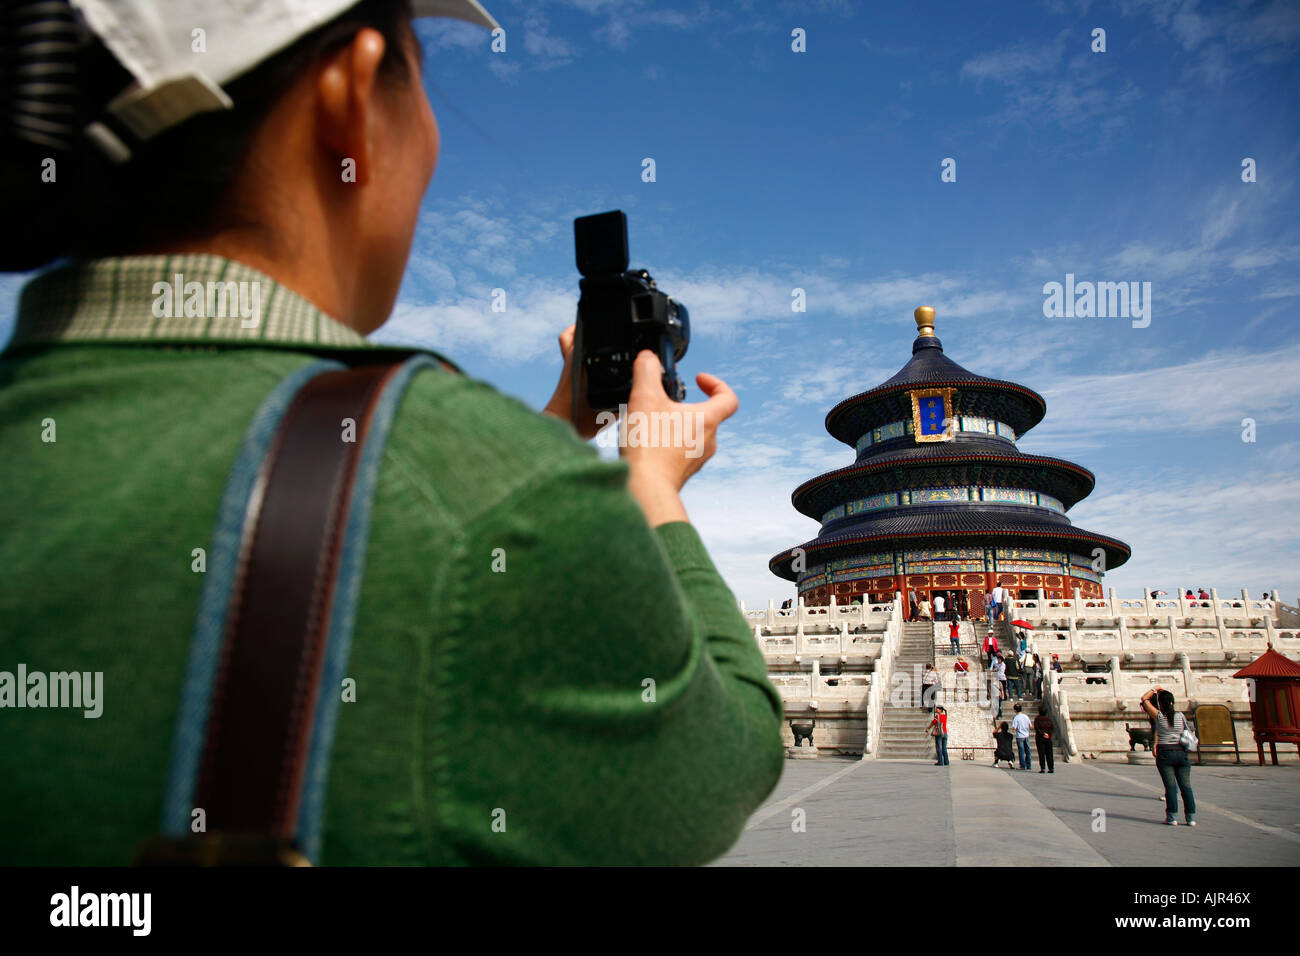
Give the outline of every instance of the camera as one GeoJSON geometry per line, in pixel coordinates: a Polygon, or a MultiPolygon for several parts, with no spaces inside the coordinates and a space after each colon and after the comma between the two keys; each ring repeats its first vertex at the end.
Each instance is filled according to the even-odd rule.
{"type": "Polygon", "coordinates": [[[683,401],[686,391],[675,364],[685,356],[690,338],[688,309],[658,289],[647,270],[629,270],[627,218],[621,210],[575,218],[574,223],[576,262],[581,278],[573,364],[575,394],[585,381],[587,404],[595,411],[616,409],[627,402],[631,390],[633,361],[641,350],[648,349],[658,354],[664,369],[663,386],[667,395],[675,401],[683,401]]]}

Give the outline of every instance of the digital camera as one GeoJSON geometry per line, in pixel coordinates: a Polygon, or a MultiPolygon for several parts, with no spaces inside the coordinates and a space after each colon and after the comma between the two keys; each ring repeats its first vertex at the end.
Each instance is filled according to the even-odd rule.
{"type": "Polygon", "coordinates": [[[581,276],[573,367],[575,394],[584,386],[588,405],[595,411],[616,409],[626,403],[631,392],[633,360],[645,348],[657,353],[664,367],[663,384],[666,394],[675,401],[683,401],[686,391],[676,365],[685,356],[690,338],[688,309],[658,289],[647,270],[628,270],[629,259],[626,215],[618,210],[574,219],[576,263],[581,276]]]}

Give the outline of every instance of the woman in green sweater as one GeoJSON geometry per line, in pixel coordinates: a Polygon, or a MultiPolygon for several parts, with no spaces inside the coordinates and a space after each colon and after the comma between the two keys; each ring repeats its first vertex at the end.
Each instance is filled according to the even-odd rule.
{"type": "MultiPolygon", "coordinates": [[[[5,105],[3,269],[24,270],[67,259],[24,288],[13,336],[0,360],[0,567],[0,670],[102,674],[100,715],[47,707],[8,711],[0,765],[0,863],[123,864],[158,826],[187,657],[222,487],[254,413],[280,381],[322,358],[378,349],[364,338],[389,317],[407,261],[420,202],[440,154],[437,126],[423,88],[409,4],[387,0],[299,3],[317,16],[294,26],[229,19],[217,3],[158,3],[150,35],[113,0],[81,0],[92,35],[62,64],[67,111],[13,98],[5,105]],[[251,316],[158,307],[160,286],[188,300],[191,284],[250,291],[251,316]],[[208,53],[192,52],[190,23],[202,20],[208,53]]],[[[447,358],[414,376],[397,409],[376,484],[347,674],[354,692],[340,710],[325,798],[321,862],[335,864],[689,864],[725,853],[781,774],[780,703],[750,632],[678,497],[683,484],[715,451],[717,426],[737,409],[735,393],[711,374],[696,377],[706,400],[685,407],[667,399],[655,355],[637,357],[630,410],[696,414],[705,434],[702,456],[669,446],[624,448],[621,462],[602,462],[585,440],[596,432],[592,411],[569,406],[571,328],[560,335],[565,371],[544,416],[460,373],[447,358]]],[[[73,47],[77,28],[42,5],[38,16],[50,51],[73,47]]],[[[453,16],[493,26],[477,4],[463,2],[453,16]]]]}

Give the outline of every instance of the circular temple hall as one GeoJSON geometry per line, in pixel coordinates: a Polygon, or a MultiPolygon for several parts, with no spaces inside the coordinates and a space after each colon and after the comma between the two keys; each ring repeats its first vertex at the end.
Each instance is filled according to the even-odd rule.
{"type": "Polygon", "coordinates": [[[1042,590],[1048,598],[1101,597],[1103,571],[1122,565],[1132,553],[1124,542],[1074,526],[1066,512],[1091,492],[1096,481],[1090,471],[1070,461],[1019,452],[1016,441],[1045,417],[1045,399],[1025,386],[971,373],[946,356],[934,329],[934,310],[923,306],[914,313],[918,330],[910,360],[890,380],[835,404],[824,421],[829,434],[856,450],[855,462],[806,481],[792,493],[794,508],[822,524],[817,537],[774,556],[768,565],[777,576],[795,582],[804,604],[892,601],[895,592],[914,590],[927,599],[941,593],[975,618],[983,617],[986,592],[998,584],[1027,599],[1042,590]]]}

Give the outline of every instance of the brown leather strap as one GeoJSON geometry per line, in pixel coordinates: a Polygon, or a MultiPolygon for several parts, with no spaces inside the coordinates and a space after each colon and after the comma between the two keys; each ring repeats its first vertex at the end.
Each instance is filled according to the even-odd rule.
{"type": "Polygon", "coordinates": [[[195,805],[206,810],[208,830],[232,834],[256,834],[287,841],[293,839],[329,626],[329,617],[354,478],[377,396],[400,363],[324,372],[307,382],[286,410],[248,504],[239,561],[213,693],[195,805]],[[346,440],[346,419],[354,422],[355,440],[346,440]]]}

